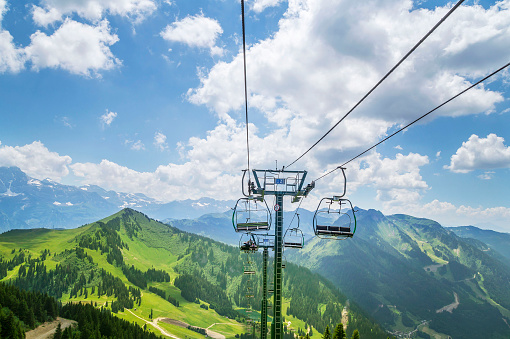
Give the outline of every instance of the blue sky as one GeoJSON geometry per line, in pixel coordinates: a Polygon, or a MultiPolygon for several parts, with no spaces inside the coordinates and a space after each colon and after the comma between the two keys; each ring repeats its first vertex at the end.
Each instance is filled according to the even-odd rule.
{"type": "MultiPolygon", "coordinates": [[[[243,102],[240,5],[238,0],[181,1],[137,0],[38,0],[25,2],[0,0],[0,166],[18,166],[34,178],[47,178],[74,185],[93,184],[123,192],[139,192],[162,201],[204,197],[232,200],[241,194],[240,174],[247,167],[243,102]]],[[[445,1],[374,0],[369,2],[310,0],[246,0],[247,60],[249,100],[251,164],[259,169],[291,163],[322,135],[372,87],[453,5],[445,1]]],[[[358,207],[379,209],[386,213],[406,213],[434,219],[446,225],[472,224],[510,232],[510,134],[509,75],[507,71],[436,112],[431,118],[406,130],[347,167],[349,199],[358,207]]],[[[339,165],[494,70],[510,61],[510,1],[466,1],[415,53],[328,137],[291,169],[306,169],[312,179],[339,165]]],[[[341,191],[342,178],[336,174],[320,180],[312,196],[302,204],[312,210],[320,197],[341,191]]]]}

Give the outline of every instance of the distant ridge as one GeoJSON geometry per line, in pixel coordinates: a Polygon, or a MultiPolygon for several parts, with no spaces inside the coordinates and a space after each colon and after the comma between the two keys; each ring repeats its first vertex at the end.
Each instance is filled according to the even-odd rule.
{"type": "Polygon", "coordinates": [[[504,233],[498,232],[491,230],[486,230],[473,226],[460,226],[458,227],[447,227],[446,229],[453,232],[458,236],[464,238],[472,238],[481,241],[489,246],[507,258],[510,264],[510,233],[504,233]]]}
{"type": "Polygon", "coordinates": [[[0,167],[0,233],[12,229],[43,228],[74,228],[106,217],[125,207],[135,208],[140,211],[160,220],[168,218],[180,219],[187,218],[196,218],[204,214],[224,212],[233,206],[234,201],[220,201],[208,198],[203,198],[196,200],[175,201],[167,203],[163,203],[142,194],[121,193],[113,191],[108,191],[94,185],[87,185],[79,187],[61,184],[48,179],[40,180],[28,176],[17,167],[0,167]]]}
{"type": "Polygon", "coordinates": [[[432,220],[400,214],[386,216],[377,210],[359,210],[357,216],[358,228],[354,237],[346,241],[332,241],[315,238],[307,242],[301,251],[286,251],[287,259],[303,265],[326,277],[345,293],[347,297],[357,302],[395,335],[407,337],[414,333],[422,331],[450,336],[454,338],[510,338],[510,290],[510,266],[503,262],[503,255],[496,251],[496,246],[490,246],[479,240],[499,239],[507,239],[507,235],[495,232],[486,232],[474,228],[460,229],[472,235],[476,234],[478,240],[461,238],[454,233],[458,230],[447,229],[432,220]]]}

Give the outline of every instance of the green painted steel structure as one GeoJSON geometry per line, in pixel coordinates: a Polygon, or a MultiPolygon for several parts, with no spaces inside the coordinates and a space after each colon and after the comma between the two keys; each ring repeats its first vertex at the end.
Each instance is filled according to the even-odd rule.
{"type": "Polygon", "coordinates": [[[261,315],[261,339],[267,339],[267,304],[268,306],[267,299],[268,294],[267,283],[267,271],[268,253],[268,249],[266,246],[263,250],[263,285],[261,315]]]}
{"type": "MultiPolygon", "coordinates": [[[[248,183],[250,194],[258,195],[263,197],[269,195],[275,195],[275,204],[274,208],[276,215],[274,222],[274,244],[270,247],[274,248],[274,269],[273,318],[271,326],[271,339],[281,339],[283,335],[282,302],[282,291],[283,273],[282,269],[283,247],[283,238],[284,234],[283,227],[283,200],[284,196],[293,196],[292,202],[296,202],[307,195],[314,187],[314,183],[309,184],[303,189],[304,180],[308,171],[259,170],[252,170],[254,181],[248,183]]],[[[261,333],[262,339],[266,339],[267,331],[267,247],[262,246],[264,250],[263,295],[261,318],[261,333]]]]}

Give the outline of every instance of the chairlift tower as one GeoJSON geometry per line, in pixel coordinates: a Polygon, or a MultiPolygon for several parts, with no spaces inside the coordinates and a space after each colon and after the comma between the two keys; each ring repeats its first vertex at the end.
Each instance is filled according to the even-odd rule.
{"type": "Polygon", "coordinates": [[[267,334],[268,300],[267,268],[268,258],[268,249],[274,249],[274,235],[267,234],[254,234],[256,241],[257,247],[263,249],[263,270],[262,274],[263,280],[262,291],[261,314],[261,339],[267,339],[267,334]]]}
{"type": "MultiPolygon", "coordinates": [[[[276,202],[274,208],[275,212],[274,235],[274,268],[273,319],[271,326],[271,339],[281,339],[283,335],[282,308],[282,289],[283,275],[282,268],[283,246],[283,198],[286,196],[292,196],[292,202],[297,202],[303,197],[307,196],[314,186],[313,182],[303,189],[307,171],[264,170],[252,170],[253,178],[253,182],[248,181],[249,194],[260,197],[271,196],[275,196],[276,202]]],[[[264,282],[264,295],[266,300],[263,300],[267,307],[267,282],[264,282]]],[[[264,319],[261,320],[262,324],[264,324],[264,319]]],[[[267,308],[265,313],[267,314],[267,308]]]]}

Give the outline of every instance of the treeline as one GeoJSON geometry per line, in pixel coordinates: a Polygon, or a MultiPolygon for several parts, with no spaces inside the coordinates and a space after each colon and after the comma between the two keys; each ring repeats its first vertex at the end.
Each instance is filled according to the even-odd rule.
{"type": "Polygon", "coordinates": [[[187,329],[194,331],[203,335],[206,335],[206,330],[203,328],[193,326],[189,325],[188,324],[187,329]]]}
{"type": "Polygon", "coordinates": [[[35,328],[40,323],[52,320],[58,316],[59,304],[56,299],[45,294],[25,291],[20,289],[15,286],[0,283],[0,338],[25,338],[24,331],[35,328]]]}
{"type": "Polygon", "coordinates": [[[100,221],[94,223],[98,226],[93,233],[84,234],[80,237],[79,246],[83,248],[88,248],[92,250],[100,250],[102,254],[107,254],[107,262],[113,265],[122,266],[124,262],[121,249],[129,249],[128,245],[122,241],[119,234],[121,224],[119,216],[110,220],[106,224],[100,221]]]}
{"type": "Polygon", "coordinates": [[[122,270],[124,274],[128,280],[135,285],[143,289],[147,287],[147,282],[170,282],[170,275],[166,272],[162,270],[158,270],[151,268],[144,272],[138,269],[133,266],[122,265],[122,270]]]}
{"type": "MultiPolygon", "coordinates": [[[[183,233],[179,236],[189,244],[184,253],[179,256],[181,260],[176,269],[182,274],[195,275],[195,271],[200,271],[204,280],[215,286],[219,287],[224,291],[229,291],[227,297],[229,301],[239,307],[246,308],[250,307],[255,310],[259,311],[261,307],[262,289],[262,254],[256,253],[248,256],[244,253],[240,253],[239,248],[230,246],[196,235],[183,233]],[[243,275],[244,264],[249,260],[256,273],[255,275],[243,275]],[[253,298],[246,297],[253,294],[253,298]]],[[[312,326],[322,333],[326,327],[333,328],[342,318],[342,312],[347,300],[332,283],[307,269],[287,262],[283,277],[283,295],[291,301],[288,313],[304,321],[307,326],[312,326]],[[325,310],[321,306],[326,305],[325,310]]],[[[355,304],[350,302],[349,310],[349,320],[346,332],[349,337],[357,329],[361,336],[373,338],[387,338],[387,333],[355,304]]],[[[195,290],[199,288],[199,282],[190,280],[182,288],[177,285],[181,282],[176,279],[176,286],[180,288],[183,296],[186,300],[193,301],[198,294],[195,290]]],[[[268,270],[272,276],[272,260],[270,258],[268,270]]],[[[209,300],[197,297],[205,301],[209,300]]]]}
{"type": "Polygon", "coordinates": [[[62,307],[60,315],[65,318],[75,320],[79,323],[77,328],[68,328],[62,332],[62,339],[75,338],[88,338],[93,339],[114,338],[137,339],[155,339],[160,337],[142,328],[134,323],[113,316],[109,310],[105,309],[97,309],[93,306],[89,304],[75,303],[69,303],[62,307]]]}
{"type": "Polygon", "coordinates": [[[0,283],[0,338],[23,339],[27,330],[33,329],[41,323],[54,320],[58,316],[77,321],[77,327],[71,327],[58,331],[57,338],[64,339],[87,338],[92,339],[116,338],[135,339],[155,339],[159,336],[145,330],[133,323],[116,317],[107,309],[97,309],[90,304],[74,303],[69,303],[63,306],[53,297],[42,293],[25,291],[15,286],[0,283]]]}
{"type": "Polygon", "coordinates": [[[155,287],[150,286],[148,289],[149,289],[149,291],[157,295],[173,304],[174,306],[179,307],[179,303],[176,299],[171,296],[166,297],[166,292],[162,290],[155,287]]]}
{"type": "Polygon", "coordinates": [[[219,315],[226,316],[230,318],[235,318],[240,315],[232,308],[232,304],[228,298],[224,290],[220,287],[209,282],[201,272],[197,271],[192,274],[183,273],[175,279],[174,285],[181,290],[181,296],[188,301],[193,302],[198,299],[208,302],[210,304],[210,308],[215,310],[219,315]]]}
{"type": "MultiPolygon", "coordinates": [[[[18,273],[18,277],[14,279],[13,284],[21,289],[46,293],[57,298],[61,298],[63,294],[68,292],[69,288],[75,284],[79,278],[80,267],[83,270],[91,270],[95,267],[92,257],[87,255],[85,251],[81,248],[77,248],[65,251],[56,256],[57,259],[62,258],[62,264],[58,264],[54,270],[48,271],[44,263],[38,259],[31,259],[28,257],[24,264],[20,266],[18,273]],[[79,261],[80,265],[76,265],[79,261]]],[[[50,253],[45,251],[42,253],[50,253]]]]}
{"type": "Polygon", "coordinates": [[[50,251],[47,249],[44,250],[40,258],[32,258],[31,254],[26,255],[25,249],[19,248],[17,255],[15,249],[11,250],[11,254],[15,254],[11,260],[5,260],[2,258],[0,258],[0,279],[6,278],[8,270],[13,270],[17,266],[25,263],[30,266],[35,265],[35,264],[45,260],[48,255],[50,255],[50,251]]]}
{"type": "MultiPolygon", "coordinates": [[[[348,339],[349,337],[346,333],[344,329],[344,327],[342,323],[338,323],[334,328],[333,333],[330,332],[329,327],[330,326],[326,326],[325,330],[322,337],[324,339],[348,339]]],[[[354,331],[351,338],[354,339],[360,339],[360,335],[358,330],[354,330],[354,331]]]]}
{"type": "MultiPolygon", "coordinates": [[[[82,297],[87,298],[91,294],[97,293],[97,296],[107,295],[108,297],[113,296],[118,299],[111,304],[113,312],[123,311],[126,308],[133,308],[135,303],[141,305],[141,293],[140,289],[127,287],[120,278],[114,276],[103,269],[99,270],[93,261],[92,257],[86,253],[84,249],[80,247],[64,251],[55,256],[56,260],[61,259],[62,264],[58,264],[54,270],[48,271],[44,263],[36,259],[30,259],[30,256],[27,257],[24,264],[20,266],[18,277],[12,281],[12,284],[24,290],[35,291],[48,294],[56,298],[61,298],[63,294],[69,292],[71,298],[82,297]]],[[[152,270],[150,274],[156,277],[165,276],[160,272],[155,272],[152,270]]],[[[42,255],[50,252],[45,250],[42,255]]],[[[21,254],[14,257],[21,258],[21,254]]],[[[20,262],[19,258],[14,262],[20,262]]],[[[111,240],[115,237],[110,236],[111,240]]]]}

